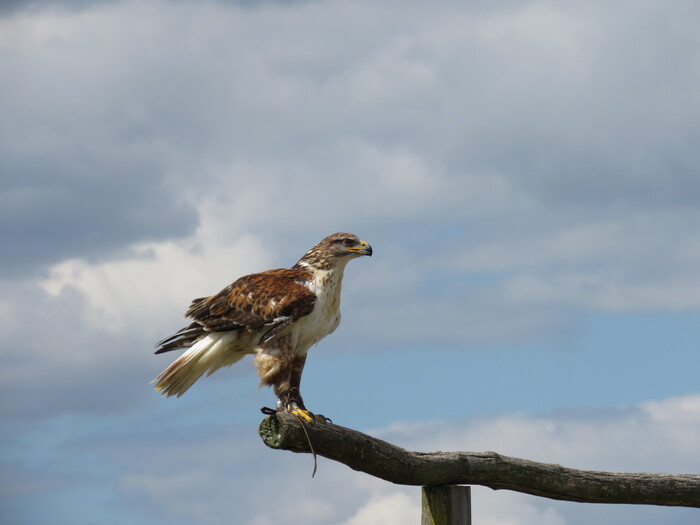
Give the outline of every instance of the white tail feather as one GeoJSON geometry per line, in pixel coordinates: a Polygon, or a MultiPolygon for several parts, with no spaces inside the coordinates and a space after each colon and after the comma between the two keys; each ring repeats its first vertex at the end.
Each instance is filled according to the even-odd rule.
{"type": "Polygon", "coordinates": [[[205,373],[209,375],[220,368],[231,365],[240,360],[246,353],[236,349],[235,341],[238,334],[232,330],[227,332],[212,332],[197,342],[184,353],[157,377],[152,381],[157,382],[155,389],[162,394],[169,397],[175,395],[179,397],[183,394],[205,373]]]}

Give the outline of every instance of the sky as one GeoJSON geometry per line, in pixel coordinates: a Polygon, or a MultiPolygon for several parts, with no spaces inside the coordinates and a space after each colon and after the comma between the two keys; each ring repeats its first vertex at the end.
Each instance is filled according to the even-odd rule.
{"type": "MultiPolygon", "coordinates": [[[[633,2],[314,0],[294,1],[39,0],[0,2],[0,519],[3,524],[70,523],[75,525],[230,524],[388,525],[420,522],[420,489],[392,485],[321,458],[315,478],[311,456],[267,449],[257,435],[261,407],[275,405],[272,391],[259,389],[251,358],[199,381],[180,399],[160,398],[148,382],[173,360],[173,354],[153,355],[154,343],[185,325],[183,314],[192,298],[215,293],[242,274],[291,265],[324,236],[337,231],[353,231],[373,246],[375,256],[350,262],[344,276],[341,327],[311,350],[301,385],[308,408],[337,422],[414,450],[484,450],[577,468],[633,472],[700,473],[700,16],[697,1],[633,2]]],[[[568,503],[475,486],[471,503],[475,525],[686,525],[700,521],[698,509],[568,503]]]]}

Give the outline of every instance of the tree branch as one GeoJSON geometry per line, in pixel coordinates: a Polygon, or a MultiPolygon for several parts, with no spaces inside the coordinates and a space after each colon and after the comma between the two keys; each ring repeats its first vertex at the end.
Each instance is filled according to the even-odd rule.
{"type": "MultiPolygon", "coordinates": [[[[555,464],[542,463],[500,455],[494,452],[439,452],[427,453],[410,451],[351,429],[328,423],[304,424],[316,454],[342,463],[355,470],[363,472],[396,484],[426,486],[449,484],[481,485],[495,489],[507,489],[553,499],[580,502],[642,504],[671,506],[700,507],[700,475],[682,474],[618,473],[572,469],[555,464]]],[[[263,442],[271,448],[311,453],[308,441],[300,422],[287,413],[276,413],[265,418],[260,423],[259,432],[263,442]]]]}

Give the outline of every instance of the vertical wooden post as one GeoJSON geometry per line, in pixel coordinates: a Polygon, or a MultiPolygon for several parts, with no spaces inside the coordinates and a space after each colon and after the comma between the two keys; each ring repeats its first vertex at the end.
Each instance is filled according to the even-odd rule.
{"type": "Polygon", "coordinates": [[[422,518],[421,525],[471,525],[471,506],[470,487],[457,485],[439,485],[437,486],[426,486],[422,487],[422,518]]]}

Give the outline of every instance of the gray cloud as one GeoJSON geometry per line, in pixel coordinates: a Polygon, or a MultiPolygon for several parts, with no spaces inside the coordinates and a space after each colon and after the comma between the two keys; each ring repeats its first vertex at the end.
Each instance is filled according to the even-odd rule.
{"type": "Polygon", "coordinates": [[[113,0],[58,0],[54,1],[48,0],[3,0],[0,3],[0,14],[5,16],[14,15],[21,13],[30,13],[47,8],[60,8],[70,10],[79,10],[112,1],[113,0]]]}
{"type": "MultiPolygon", "coordinates": [[[[86,322],[83,345],[94,346],[107,325],[120,325],[112,340],[133,344],[126,332],[171,310],[178,315],[191,294],[211,293],[241,272],[262,269],[245,265],[247,252],[214,250],[250,234],[262,246],[271,265],[290,265],[312,244],[331,231],[355,230],[378,248],[370,270],[349,271],[345,304],[382,345],[396,344],[406,326],[414,339],[496,344],[560,339],[576,332],[571,306],[605,310],[688,308],[696,304],[685,282],[697,281],[696,231],[681,226],[697,221],[697,107],[692,74],[686,66],[696,44],[694,18],[659,4],[629,13],[623,7],[568,4],[486,4],[428,9],[416,2],[395,13],[382,3],[344,4],[321,2],[246,10],[227,3],[112,2],[65,17],[40,9],[31,16],[3,19],[2,83],[0,233],[6,250],[0,260],[5,276],[31,275],[65,258],[82,261],[52,274],[68,294],[48,299],[38,288],[26,293],[27,281],[5,284],[12,309],[28,312],[8,329],[20,343],[34,305],[43,305],[42,326],[69,336],[55,325],[86,322]],[[214,265],[219,282],[198,281],[206,290],[186,287],[183,272],[214,265]],[[150,306],[138,319],[130,314],[135,301],[150,306]],[[134,250],[134,242],[155,241],[147,253],[134,250]],[[158,275],[178,275],[162,286],[158,275]],[[374,301],[363,301],[370,281],[374,301]],[[594,216],[596,234],[586,234],[594,216]],[[208,258],[191,259],[198,250],[208,258]]],[[[143,365],[135,353],[120,356],[136,367],[143,365]]]]}
{"type": "MultiPolygon", "coordinates": [[[[136,240],[183,236],[195,226],[190,197],[228,200],[238,223],[267,236],[272,224],[288,231],[299,224],[283,220],[309,195],[324,217],[352,210],[369,222],[407,221],[417,210],[437,208],[467,218],[472,206],[494,207],[493,194],[469,195],[475,178],[498,177],[515,193],[532,196],[544,207],[600,210],[610,206],[647,209],[682,206],[697,213],[699,155],[693,146],[699,134],[693,79],[686,50],[696,42],[692,17],[654,5],[629,17],[620,5],[610,14],[585,6],[532,4],[465,7],[463,13],[439,8],[427,15],[415,4],[379,24],[370,23],[362,10],[345,7],[341,16],[323,2],[276,11],[270,26],[258,13],[214,2],[201,9],[184,1],[168,4],[170,24],[160,23],[158,3],[114,4],[108,16],[86,7],[84,16],[102,31],[85,31],[79,21],[61,21],[54,35],[32,38],[23,33],[7,48],[4,69],[13,80],[4,90],[3,171],[10,174],[3,207],[6,240],[16,245],[13,265],[30,258],[46,263],[74,254],[87,255],[136,240]],[[435,184],[433,193],[416,185],[413,199],[396,190],[413,184],[397,161],[394,184],[377,185],[395,158],[408,154],[435,184]],[[142,20],[141,30],[126,37],[122,29],[135,17],[142,20]],[[361,40],[347,28],[362,22],[364,28],[361,40]],[[264,215],[248,212],[272,202],[264,215]],[[618,20],[625,19],[625,31],[617,31],[618,20]],[[352,189],[363,190],[352,200],[352,189]],[[261,33],[267,37],[249,45],[261,33]]],[[[383,7],[371,8],[379,18],[383,7]]]]}
{"type": "MultiPolygon", "coordinates": [[[[62,11],[73,12],[98,7],[105,4],[118,2],[120,0],[2,0],[0,3],[0,16],[4,15],[7,16],[19,14],[36,12],[41,10],[50,9],[54,11],[62,11]]],[[[222,4],[227,4],[249,8],[262,6],[266,4],[277,4],[286,5],[295,4],[312,0],[215,0],[222,4]]],[[[176,2],[182,0],[171,0],[169,1],[176,2]]]]}
{"type": "Polygon", "coordinates": [[[163,184],[162,177],[148,173],[150,166],[142,162],[120,159],[98,162],[81,168],[84,173],[66,172],[75,169],[55,158],[33,159],[33,166],[9,167],[19,180],[5,182],[0,190],[0,239],[6,248],[1,267],[4,276],[15,276],[32,272],[62,259],[77,256],[92,258],[115,253],[135,242],[181,236],[191,232],[197,224],[197,218],[192,209],[177,202],[177,196],[163,184]]]}
{"type": "MultiPolygon", "coordinates": [[[[138,72],[121,70],[112,54],[117,48],[94,54],[86,53],[82,43],[65,34],[42,37],[20,22],[7,21],[3,23],[17,40],[5,47],[0,67],[10,80],[0,88],[4,118],[0,124],[0,165],[3,175],[0,185],[0,236],[3,246],[9,247],[2,258],[1,269],[7,276],[25,274],[62,259],[77,256],[105,256],[138,241],[181,236],[193,231],[197,221],[192,209],[179,197],[175,186],[167,180],[173,170],[170,150],[160,144],[158,126],[167,124],[167,119],[157,116],[147,124],[131,107],[132,96],[138,87],[130,92],[124,88],[136,81],[138,72]]],[[[69,34],[74,28],[69,24],[62,28],[69,34]]]]}

